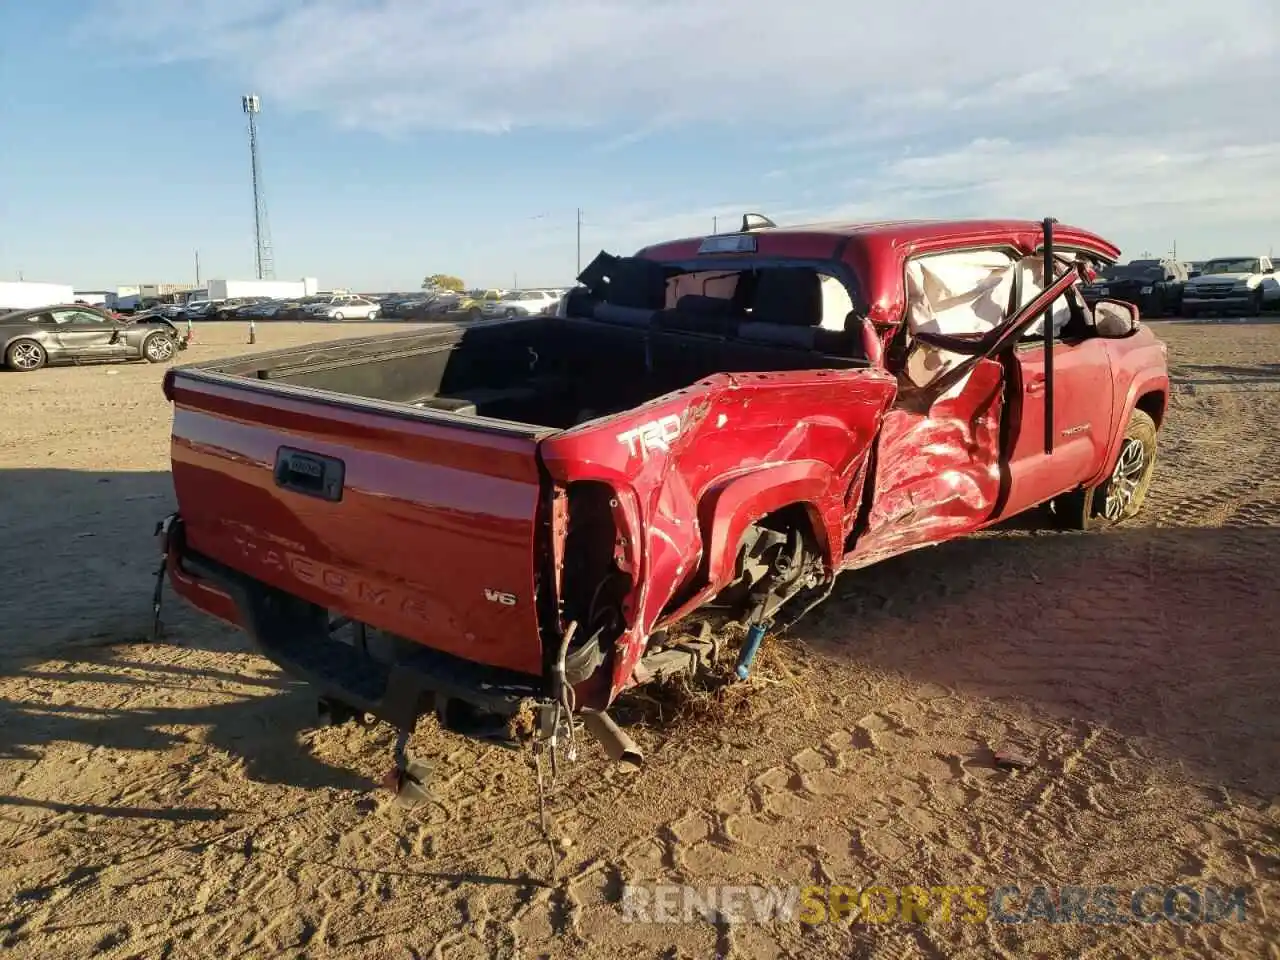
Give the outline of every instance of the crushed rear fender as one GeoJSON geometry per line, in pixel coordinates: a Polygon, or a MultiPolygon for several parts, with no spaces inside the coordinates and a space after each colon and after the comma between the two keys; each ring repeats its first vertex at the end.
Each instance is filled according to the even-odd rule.
{"type": "MultiPolygon", "coordinates": [[[[541,461],[572,512],[576,493],[602,483],[609,489],[614,541],[608,556],[630,579],[622,604],[624,628],[612,644],[613,660],[609,700],[627,685],[650,632],[700,606],[733,577],[738,543],[748,525],[785,506],[800,504],[807,511],[829,569],[837,569],[855,511],[866,460],[885,414],[896,395],[896,379],[880,369],[854,369],[716,375],[618,416],[591,422],[545,440],[540,446],[541,461]]],[[[559,581],[561,605],[573,607],[572,586],[559,581]]],[[[554,536],[562,543],[567,532],[562,518],[554,536]]]]}

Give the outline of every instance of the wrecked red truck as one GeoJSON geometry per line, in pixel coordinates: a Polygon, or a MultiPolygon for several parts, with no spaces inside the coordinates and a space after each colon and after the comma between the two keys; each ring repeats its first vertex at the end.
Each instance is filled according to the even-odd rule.
{"type": "Polygon", "coordinates": [[[1169,393],[1165,347],[1126,302],[1084,303],[1078,287],[1120,251],[1097,234],[1051,221],[896,222],[782,227],[748,214],[739,232],[660,243],[627,258],[600,254],[554,314],[309,345],[169,370],[163,388],[174,408],[171,466],[179,510],[161,525],[169,583],[188,602],[245,630],[263,655],[313,686],[329,708],[394,724],[405,738],[423,715],[434,714],[446,729],[509,743],[572,735],[576,716],[616,759],[636,749],[606,711],[627,688],[700,665],[723,645],[695,627],[739,623],[736,674],[746,679],[765,630],[798,617],[827,595],[838,573],[972,532],[1038,506],[1077,529],[1125,521],[1143,506],[1169,393]]]}

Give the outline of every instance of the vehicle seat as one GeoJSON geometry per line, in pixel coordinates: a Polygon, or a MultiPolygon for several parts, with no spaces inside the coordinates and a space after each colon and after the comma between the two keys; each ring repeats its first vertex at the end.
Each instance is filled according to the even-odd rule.
{"type": "Polygon", "coordinates": [[[724,298],[692,294],[685,294],[676,303],[675,308],[677,312],[700,317],[727,317],[734,311],[732,302],[724,298]]]}
{"type": "Polygon", "coordinates": [[[606,302],[597,302],[592,306],[591,315],[594,319],[608,323],[634,327],[647,328],[652,322],[658,311],[650,309],[617,305],[606,302]]]}
{"type": "Polygon", "coordinates": [[[821,276],[812,268],[767,268],[760,272],[749,318],[739,329],[739,336],[746,341],[781,345],[845,356],[853,355],[854,339],[847,328],[843,331],[824,330],[820,328],[823,311],[821,276]]]}
{"type": "Polygon", "coordinates": [[[679,298],[674,308],[662,311],[656,321],[656,326],[663,329],[719,336],[733,336],[742,317],[732,301],[728,299],[695,294],[688,294],[679,298]]]}
{"type": "Polygon", "coordinates": [[[763,269],[759,273],[750,318],[752,322],[801,327],[815,327],[821,324],[823,303],[820,275],[812,268],[787,267],[763,269]]]}

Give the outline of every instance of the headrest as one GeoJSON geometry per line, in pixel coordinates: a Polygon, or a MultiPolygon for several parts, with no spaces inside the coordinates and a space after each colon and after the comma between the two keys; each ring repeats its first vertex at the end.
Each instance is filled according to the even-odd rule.
{"type": "Polygon", "coordinates": [[[764,268],[759,272],[751,316],[754,322],[782,324],[800,326],[818,326],[822,321],[823,301],[820,275],[812,268],[785,267],[781,268],[764,268]]]}

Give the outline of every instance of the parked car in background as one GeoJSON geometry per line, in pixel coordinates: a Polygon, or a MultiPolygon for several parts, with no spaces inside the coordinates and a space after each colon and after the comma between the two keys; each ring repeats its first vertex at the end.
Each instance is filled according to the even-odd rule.
{"type": "Polygon", "coordinates": [[[1204,261],[1190,261],[1185,263],[1186,270],[1190,279],[1200,275],[1203,271],[1204,261]]]}
{"type": "Polygon", "coordinates": [[[1205,261],[1200,275],[1189,280],[1184,288],[1181,316],[1194,317],[1207,312],[1242,312],[1246,314],[1258,314],[1269,308],[1280,306],[1280,279],[1270,258],[1266,256],[1254,257],[1221,257],[1205,261]]]}
{"type": "Polygon", "coordinates": [[[435,290],[413,294],[390,297],[381,302],[379,316],[385,319],[421,319],[440,316],[457,311],[462,300],[462,295],[453,291],[435,290]]]}
{"type": "Polygon", "coordinates": [[[170,360],[177,350],[186,349],[186,341],[171,321],[157,315],[120,317],[94,306],[72,304],[37,308],[3,314],[0,318],[0,356],[6,369],[22,372],[31,372],[47,365],[107,361],[138,360],[160,363],[170,360]]]}
{"type": "Polygon", "coordinates": [[[309,318],[322,318],[337,321],[356,319],[372,320],[379,315],[379,304],[368,298],[344,295],[333,297],[330,301],[310,305],[305,309],[309,318]]]}
{"type": "Polygon", "coordinates": [[[1167,258],[1134,260],[1122,265],[1114,265],[1103,269],[1094,281],[1083,286],[1082,293],[1088,303],[1105,298],[1119,299],[1136,305],[1144,317],[1176,316],[1179,312],[1184,288],[1188,278],[1184,265],[1179,261],[1167,258]]]}
{"type": "Polygon", "coordinates": [[[324,304],[332,301],[332,297],[328,295],[286,299],[277,301],[273,305],[273,309],[262,318],[279,321],[300,321],[308,318],[308,311],[310,307],[324,304]]]}
{"type": "Polygon", "coordinates": [[[440,291],[397,303],[393,312],[388,312],[385,308],[380,316],[404,319],[436,319],[460,312],[463,298],[461,294],[451,291],[440,291]]]}
{"type": "Polygon", "coordinates": [[[219,305],[226,301],[209,299],[189,300],[183,307],[179,318],[186,319],[207,319],[219,305]]]}
{"type": "Polygon", "coordinates": [[[554,308],[559,298],[552,295],[550,291],[540,290],[510,291],[497,301],[487,301],[481,305],[481,315],[487,318],[498,317],[510,318],[543,314],[549,310],[554,308]]]}
{"type": "Polygon", "coordinates": [[[507,291],[492,289],[490,290],[476,290],[468,291],[463,297],[458,305],[458,311],[464,313],[471,319],[479,319],[482,315],[485,304],[500,301],[507,291]]]}
{"type": "Polygon", "coordinates": [[[226,320],[238,316],[245,307],[266,301],[270,298],[260,296],[231,298],[219,304],[212,310],[206,319],[226,320]]]}

